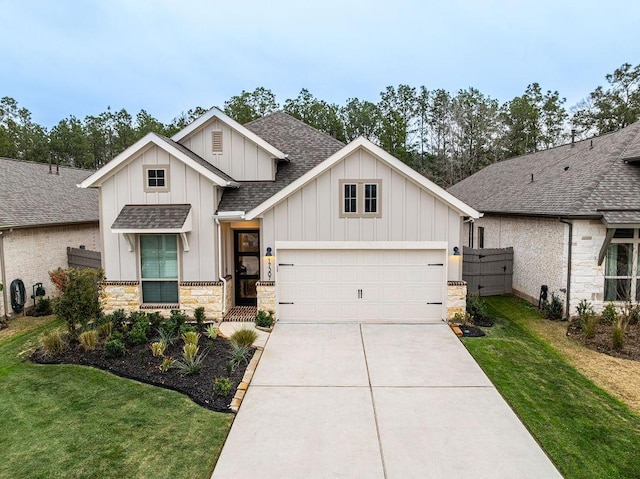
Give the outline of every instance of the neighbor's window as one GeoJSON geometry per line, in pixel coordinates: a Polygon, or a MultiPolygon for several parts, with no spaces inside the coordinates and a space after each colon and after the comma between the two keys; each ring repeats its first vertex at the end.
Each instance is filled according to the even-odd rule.
{"type": "Polygon", "coordinates": [[[178,304],[178,262],[177,235],[140,235],[140,244],[141,275],[143,303],[163,303],[178,304]]]}
{"type": "Polygon", "coordinates": [[[605,269],[605,278],[604,297],[605,301],[627,301],[634,298],[638,302],[640,299],[640,290],[638,264],[640,257],[640,241],[638,229],[617,229],[611,243],[607,250],[605,269]]]}
{"type": "Polygon", "coordinates": [[[161,167],[154,166],[150,167],[145,167],[146,176],[145,189],[147,191],[164,191],[168,190],[168,167],[165,166],[161,167]]]}
{"type": "Polygon", "coordinates": [[[341,180],[341,206],[340,217],[380,217],[380,196],[381,180],[361,180],[357,181],[347,180],[341,180]]]}

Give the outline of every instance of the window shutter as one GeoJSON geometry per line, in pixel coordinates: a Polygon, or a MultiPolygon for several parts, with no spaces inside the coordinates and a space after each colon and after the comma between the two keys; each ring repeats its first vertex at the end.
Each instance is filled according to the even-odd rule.
{"type": "Polygon", "coordinates": [[[222,131],[212,131],[212,152],[215,153],[222,153],[222,131]]]}

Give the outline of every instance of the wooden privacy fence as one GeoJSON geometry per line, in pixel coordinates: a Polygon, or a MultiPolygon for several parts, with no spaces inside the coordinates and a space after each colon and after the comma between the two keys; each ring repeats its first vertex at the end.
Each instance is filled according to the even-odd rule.
{"type": "Polygon", "coordinates": [[[82,269],[89,268],[94,268],[96,269],[101,267],[101,254],[100,252],[77,248],[67,247],[68,263],[69,267],[82,269]]]}
{"type": "Polygon", "coordinates": [[[492,296],[512,293],[513,259],[513,247],[501,249],[475,249],[463,247],[463,280],[467,282],[467,293],[482,296],[492,296]]]}

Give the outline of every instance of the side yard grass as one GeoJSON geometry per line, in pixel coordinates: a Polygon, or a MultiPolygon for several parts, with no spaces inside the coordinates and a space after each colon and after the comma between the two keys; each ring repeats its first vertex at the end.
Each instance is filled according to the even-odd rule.
{"type": "Polygon", "coordinates": [[[179,393],[120,378],[94,368],[59,365],[36,365],[21,359],[19,354],[37,341],[39,334],[46,329],[61,326],[61,322],[53,321],[0,339],[0,449],[2,456],[0,463],[0,477],[23,478],[206,478],[210,476],[232,422],[232,415],[206,410],[179,393]]]}
{"type": "Polygon", "coordinates": [[[530,332],[522,323],[536,314],[525,302],[513,297],[496,297],[487,299],[488,313],[497,320],[493,328],[486,328],[487,336],[483,338],[465,338],[464,344],[514,410],[543,447],[566,479],[640,478],[640,416],[586,378],[567,362],[565,358],[544,341],[530,332]]]}

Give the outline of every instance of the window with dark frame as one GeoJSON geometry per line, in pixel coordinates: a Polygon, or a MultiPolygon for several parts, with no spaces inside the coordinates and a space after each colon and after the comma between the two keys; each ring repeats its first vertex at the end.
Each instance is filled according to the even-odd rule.
{"type": "Polygon", "coordinates": [[[357,213],[357,184],[346,183],[344,186],[344,213],[357,213]]]}
{"type": "Polygon", "coordinates": [[[364,213],[377,213],[377,197],[378,199],[377,190],[377,184],[364,184],[364,213]]]}
{"type": "Polygon", "coordinates": [[[381,184],[380,180],[340,180],[341,190],[341,206],[340,215],[346,217],[380,217],[380,192],[381,184]]]}
{"type": "Polygon", "coordinates": [[[634,301],[640,301],[640,237],[638,229],[617,229],[610,244],[607,249],[605,268],[604,301],[634,301]]]}
{"type": "Polygon", "coordinates": [[[179,303],[178,292],[178,264],[177,235],[140,235],[140,266],[143,303],[160,304],[164,303],[175,304],[179,303]]]}
{"type": "Polygon", "coordinates": [[[478,230],[478,246],[480,249],[484,248],[484,242],[485,244],[484,235],[484,227],[480,227],[479,225],[478,230]]]}
{"type": "Polygon", "coordinates": [[[166,180],[166,169],[162,168],[163,169],[147,169],[147,188],[155,188],[164,189],[167,187],[166,180]]]}

